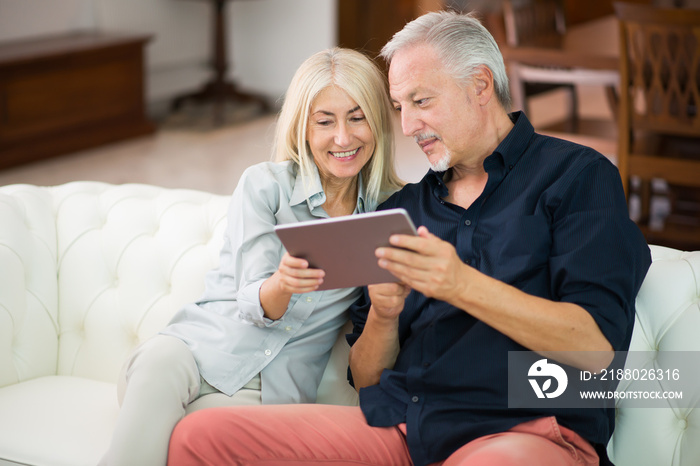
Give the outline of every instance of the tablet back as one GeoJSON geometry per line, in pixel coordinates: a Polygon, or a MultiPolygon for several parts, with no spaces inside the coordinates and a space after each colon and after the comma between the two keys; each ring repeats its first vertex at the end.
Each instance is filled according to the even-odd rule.
{"type": "Polygon", "coordinates": [[[309,261],[311,267],[323,269],[326,275],[319,290],[360,286],[376,283],[395,282],[396,278],[390,273],[379,267],[375,253],[376,248],[389,245],[389,237],[393,234],[416,234],[415,228],[405,209],[391,209],[375,212],[275,226],[275,230],[288,252],[293,256],[303,258],[309,261]]]}

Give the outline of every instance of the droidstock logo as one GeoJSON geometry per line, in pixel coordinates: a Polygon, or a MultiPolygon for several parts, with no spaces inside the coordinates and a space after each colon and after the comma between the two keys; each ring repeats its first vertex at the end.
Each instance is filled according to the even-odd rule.
{"type": "Polygon", "coordinates": [[[565,390],[568,384],[568,378],[566,372],[559,365],[552,363],[548,363],[546,359],[542,359],[535,362],[530,368],[528,372],[529,381],[534,391],[538,398],[555,398],[561,395],[565,390]],[[556,387],[552,388],[552,379],[556,379],[556,387]]]}

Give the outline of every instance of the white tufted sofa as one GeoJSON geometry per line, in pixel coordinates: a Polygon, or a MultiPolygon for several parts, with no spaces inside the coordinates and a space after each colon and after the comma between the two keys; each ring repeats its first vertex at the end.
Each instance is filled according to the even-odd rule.
{"type": "MultiPolygon", "coordinates": [[[[217,263],[229,197],[188,190],[175,190],[143,185],[110,185],[92,182],[77,182],[48,188],[25,185],[0,186],[0,465],[94,465],[108,444],[118,410],[115,381],[124,359],[138,343],[157,332],[181,305],[198,297],[202,290],[204,274],[217,263]]],[[[700,350],[700,252],[687,253],[652,246],[654,263],[639,297],[634,349],[667,349],[700,350]]],[[[608,450],[618,466],[696,466],[700,464],[700,420],[695,409],[623,409],[618,410],[618,427],[608,450]]],[[[345,381],[348,348],[341,334],[320,387],[319,403],[356,404],[356,394],[345,381]]],[[[693,401],[699,404],[700,386],[693,401]]]]}

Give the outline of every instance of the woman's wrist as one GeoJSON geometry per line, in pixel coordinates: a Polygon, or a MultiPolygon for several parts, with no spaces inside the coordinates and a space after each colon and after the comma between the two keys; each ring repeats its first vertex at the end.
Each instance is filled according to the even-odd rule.
{"type": "Polygon", "coordinates": [[[263,282],[260,288],[260,303],[264,313],[265,317],[274,320],[280,319],[285,313],[291,299],[292,293],[287,292],[283,289],[281,281],[279,278],[279,272],[276,272],[263,282]]]}

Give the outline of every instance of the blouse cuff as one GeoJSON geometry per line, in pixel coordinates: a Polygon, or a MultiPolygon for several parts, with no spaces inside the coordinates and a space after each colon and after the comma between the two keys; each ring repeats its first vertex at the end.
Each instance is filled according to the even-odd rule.
{"type": "Polygon", "coordinates": [[[264,316],[264,312],[260,300],[260,289],[265,279],[260,280],[249,284],[240,290],[237,298],[239,307],[240,319],[244,321],[260,327],[266,327],[272,325],[275,321],[264,316]]]}

